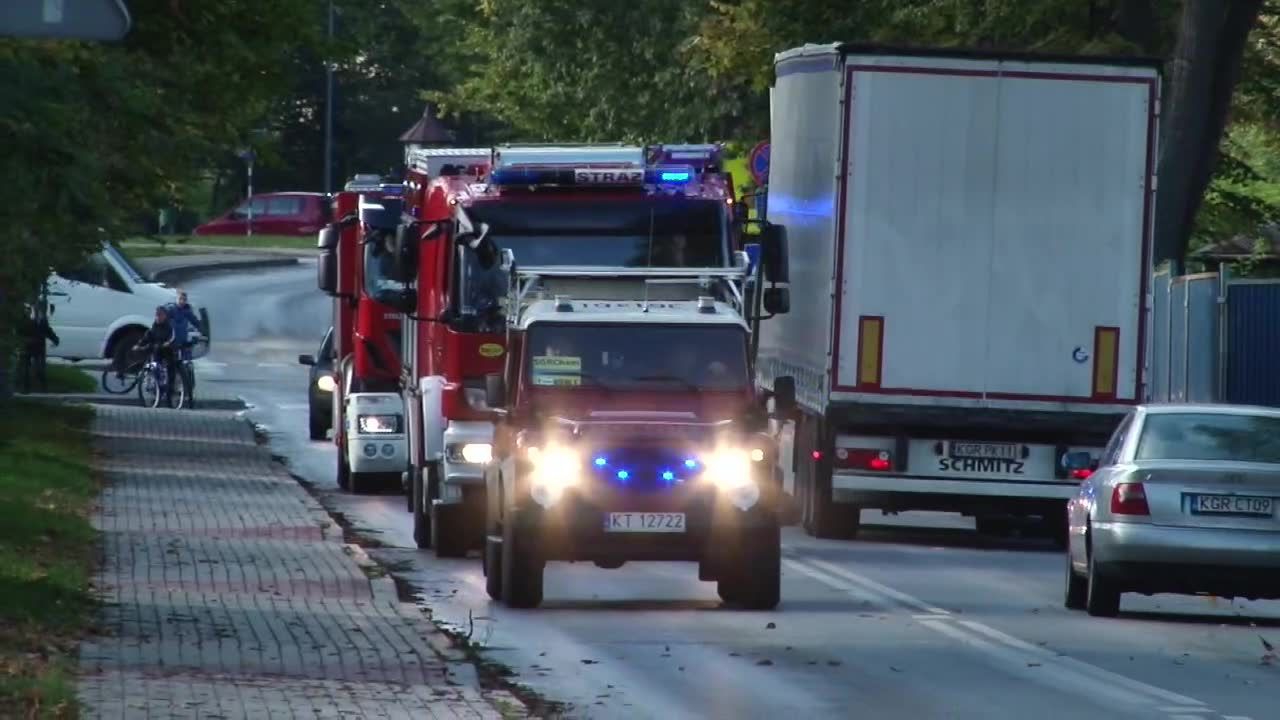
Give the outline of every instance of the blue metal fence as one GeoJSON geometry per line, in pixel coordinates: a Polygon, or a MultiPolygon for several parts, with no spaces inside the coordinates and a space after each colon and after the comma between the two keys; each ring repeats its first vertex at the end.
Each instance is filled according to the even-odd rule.
{"type": "Polygon", "coordinates": [[[1225,399],[1229,402],[1280,406],[1280,284],[1275,281],[1231,281],[1228,285],[1227,299],[1226,368],[1226,388],[1225,399]]]}

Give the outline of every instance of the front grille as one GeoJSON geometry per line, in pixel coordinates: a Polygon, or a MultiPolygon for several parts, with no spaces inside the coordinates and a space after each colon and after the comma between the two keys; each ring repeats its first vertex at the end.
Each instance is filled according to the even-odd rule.
{"type": "Polygon", "coordinates": [[[701,471],[701,464],[693,453],[666,448],[644,447],[624,447],[598,451],[588,457],[589,471],[596,482],[615,489],[643,493],[656,493],[672,491],[689,485],[701,471]]]}

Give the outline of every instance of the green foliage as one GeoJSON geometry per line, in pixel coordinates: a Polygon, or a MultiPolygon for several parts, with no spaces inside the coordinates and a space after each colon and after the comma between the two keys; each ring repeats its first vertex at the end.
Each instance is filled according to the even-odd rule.
{"type": "Polygon", "coordinates": [[[6,139],[6,151],[0,155],[0,173],[8,201],[0,206],[0,287],[6,291],[0,306],[0,328],[11,328],[22,298],[30,298],[50,268],[75,265],[102,240],[122,235],[156,207],[185,205],[184,189],[205,168],[246,141],[290,83],[279,59],[295,47],[317,43],[298,23],[298,18],[315,11],[313,0],[221,0],[215,3],[174,0],[129,0],[136,26],[120,45],[0,39],[0,135],[6,139]]]}

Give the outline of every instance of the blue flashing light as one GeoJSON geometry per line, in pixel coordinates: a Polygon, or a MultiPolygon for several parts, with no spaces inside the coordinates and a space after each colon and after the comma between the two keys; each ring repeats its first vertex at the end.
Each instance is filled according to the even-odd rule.
{"type": "Polygon", "coordinates": [[[675,480],[675,475],[671,470],[667,470],[662,472],[661,476],[663,480],[667,482],[671,482],[675,480]]]}
{"type": "Polygon", "coordinates": [[[621,480],[625,480],[629,479],[630,473],[626,470],[619,470],[616,474],[617,478],[621,480]]]}
{"type": "Polygon", "coordinates": [[[693,469],[697,467],[697,463],[696,459],[689,458],[684,461],[684,466],[689,469],[693,469]]]}
{"type": "Polygon", "coordinates": [[[594,465],[601,468],[605,467],[608,463],[606,458],[602,456],[594,458],[594,465]]]}
{"type": "Polygon", "coordinates": [[[660,177],[663,182],[687,182],[690,178],[690,173],[681,171],[663,171],[660,177]]]}

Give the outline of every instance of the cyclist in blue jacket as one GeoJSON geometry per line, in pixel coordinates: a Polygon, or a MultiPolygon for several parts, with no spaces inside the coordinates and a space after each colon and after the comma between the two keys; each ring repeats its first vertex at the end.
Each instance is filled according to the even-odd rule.
{"type": "Polygon", "coordinates": [[[166,306],[179,354],[179,360],[178,369],[184,372],[183,378],[187,391],[189,407],[194,407],[194,374],[186,364],[192,360],[192,353],[189,343],[189,333],[191,326],[202,334],[206,331],[201,325],[199,318],[190,304],[185,290],[179,289],[176,303],[172,303],[166,306]]]}

